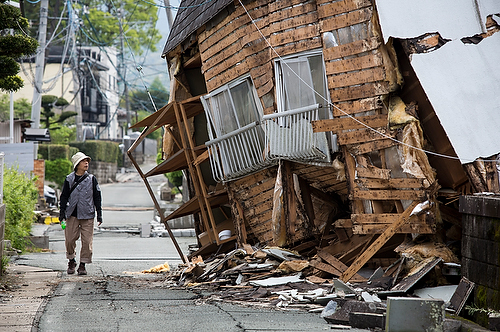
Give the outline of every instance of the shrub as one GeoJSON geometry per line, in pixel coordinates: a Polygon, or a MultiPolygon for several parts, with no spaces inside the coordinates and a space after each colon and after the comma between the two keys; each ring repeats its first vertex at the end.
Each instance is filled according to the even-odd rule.
{"type": "Polygon", "coordinates": [[[67,145],[57,144],[40,144],[38,147],[38,154],[41,155],[42,159],[47,160],[68,159],[70,158],[72,154],[70,154],[72,149],[67,145]]]}
{"type": "Polygon", "coordinates": [[[4,186],[3,190],[4,196],[4,203],[6,204],[5,229],[5,239],[11,240],[12,246],[23,251],[26,249],[27,241],[27,236],[29,236],[34,218],[34,212],[38,197],[38,191],[35,185],[36,178],[31,179],[25,174],[19,171],[17,168],[12,167],[4,169],[4,186]]]}
{"type": "Polygon", "coordinates": [[[59,159],[55,160],[45,160],[45,180],[53,182],[57,184],[59,189],[62,189],[66,176],[73,171],[73,166],[71,161],[67,159],[59,159]]]}
{"type": "Polygon", "coordinates": [[[92,140],[88,140],[84,142],[76,142],[70,143],[70,146],[77,148],[80,151],[91,157],[93,161],[98,161],[114,163],[118,161],[119,153],[120,151],[118,143],[109,141],[92,140]]]}

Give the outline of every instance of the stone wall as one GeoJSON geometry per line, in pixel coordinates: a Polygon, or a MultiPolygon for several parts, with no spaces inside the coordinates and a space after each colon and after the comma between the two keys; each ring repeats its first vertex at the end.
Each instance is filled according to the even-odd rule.
{"type": "Polygon", "coordinates": [[[97,179],[100,184],[116,182],[117,165],[116,163],[112,163],[97,161],[91,161],[89,168],[89,173],[93,174],[97,179]]]}

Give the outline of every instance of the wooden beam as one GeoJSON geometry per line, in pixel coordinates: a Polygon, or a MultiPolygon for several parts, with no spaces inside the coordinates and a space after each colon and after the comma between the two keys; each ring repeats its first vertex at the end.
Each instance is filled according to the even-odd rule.
{"type": "Polygon", "coordinates": [[[342,275],[340,278],[343,282],[349,281],[370,258],[380,250],[402,225],[408,221],[410,216],[414,209],[419,203],[419,201],[414,201],[399,217],[394,223],[371,244],[369,248],[364,251],[351,265],[342,275]]]}

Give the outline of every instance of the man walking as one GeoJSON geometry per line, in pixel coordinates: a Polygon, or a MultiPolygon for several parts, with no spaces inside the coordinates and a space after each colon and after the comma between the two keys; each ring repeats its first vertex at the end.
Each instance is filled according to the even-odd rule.
{"type": "Polygon", "coordinates": [[[76,266],[76,241],[81,237],[80,263],[77,271],[79,275],[86,275],[85,263],[92,263],[92,251],[94,220],[97,211],[97,216],[98,226],[102,224],[101,191],[96,178],[87,172],[91,158],[81,152],[77,152],[71,159],[74,171],[67,176],[65,180],[60,198],[60,221],[67,220],[65,231],[66,257],[69,259],[67,273],[74,274],[76,266]]]}

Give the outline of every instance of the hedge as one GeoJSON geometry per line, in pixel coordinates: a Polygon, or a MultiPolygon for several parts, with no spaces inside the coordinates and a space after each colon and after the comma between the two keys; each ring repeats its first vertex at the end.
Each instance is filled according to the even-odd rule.
{"type": "Polygon", "coordinates": [[[38,153],[41,157],[40,159],[48,160],[52,160],[52,161],[60,159],[65,159],[70,160],[71,156],[77,152],[79,152],[77,148],[66,145],[60,144],[40,144],[38,147],[38,153]]]}
{"type": "Polygon", "coordinates": [[[116,163],[120,154],[119,144],[115,142],[98,140],[88,140],[84,142],[77,142],[69,143],[70,147],[74,147],[92,158],[92,160],[112,163],[116,163]]]}

